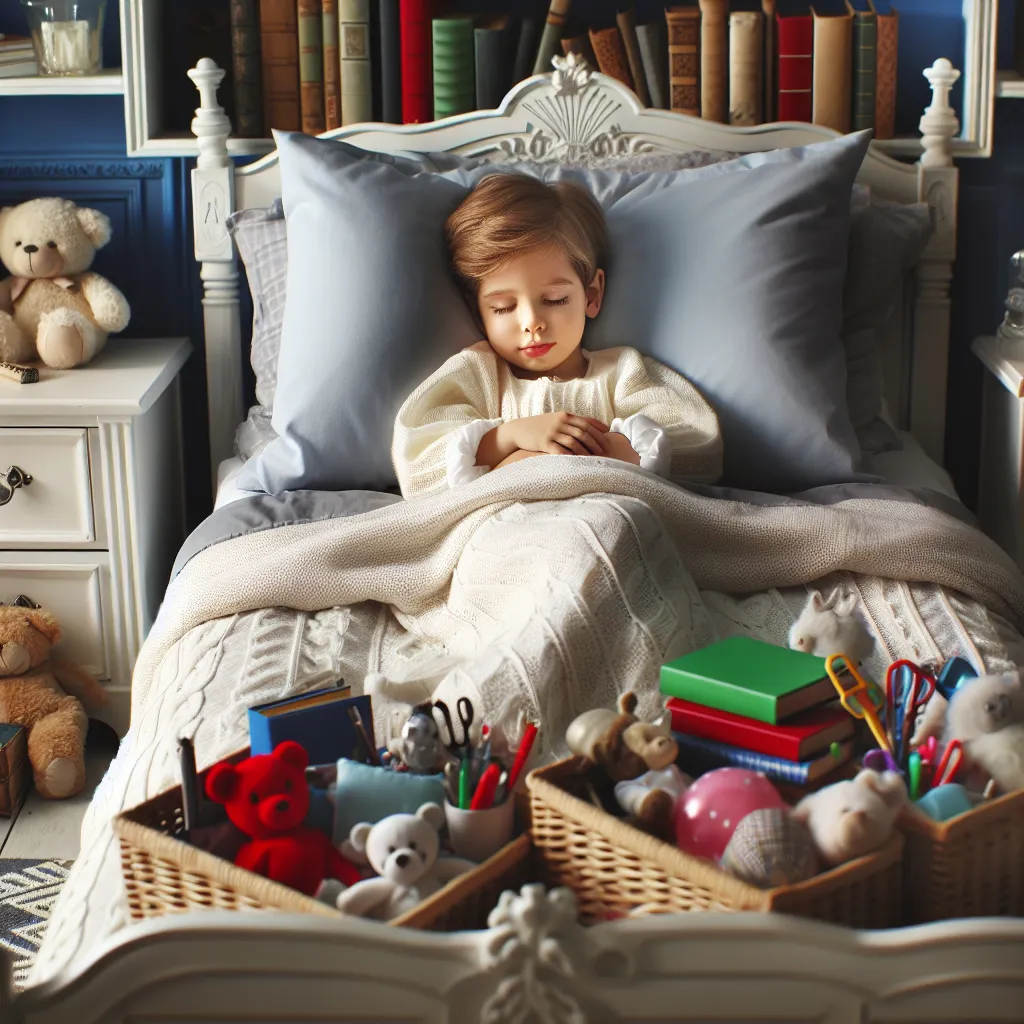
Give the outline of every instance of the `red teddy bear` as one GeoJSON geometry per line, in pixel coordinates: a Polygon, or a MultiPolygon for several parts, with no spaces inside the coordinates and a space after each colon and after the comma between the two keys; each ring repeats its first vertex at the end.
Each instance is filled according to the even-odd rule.
{"type": "Polygon", "coordinates": [[[361,880],[361,872],[336,851],[326,833],[302,825],[309,807],[310,796],[304,773],[309,758],[303,747],[295,741],[282,741],[271,754],[251,756],[236,765],[222,762],[211,768],[206,780],[207,795],[212,801],[223,804],[231,821],[253,839],[240,848],[234,864],[310,895],[314,894],[324,879],[335,878],[350,886],[361,880]]]}

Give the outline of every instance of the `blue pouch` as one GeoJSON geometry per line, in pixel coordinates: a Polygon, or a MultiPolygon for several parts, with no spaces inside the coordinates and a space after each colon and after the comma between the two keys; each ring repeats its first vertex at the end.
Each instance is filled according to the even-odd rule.
{"type": "Polygon", "coordinates": [[[375,823],[392,814],[401,813],[415,813],[423,803],[435,803],[443,808],[446,797],[442,774],[424,775],[398,771],[341,758],[337,763],[337,777],[332,794],[334,806],[333,843],[337,846],[347,839],[354,825],[361,822],[375,823]]]}

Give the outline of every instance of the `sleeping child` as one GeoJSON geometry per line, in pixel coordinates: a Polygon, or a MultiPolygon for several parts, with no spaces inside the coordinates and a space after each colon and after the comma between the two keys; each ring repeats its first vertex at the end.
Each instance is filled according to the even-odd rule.
{"type": "Polygon", "coordinates": [[[715,413],[693,385],[671,369],[627,346],[591,352],[580,347],[587,318],[599,315],[605,288],[604,258],[608,242],[602,210],[586,188],[567,182],[551,184],[519,174],[498,174],[486,176],[450,216],[444,231],[455,273],[487,337],[453,356],[411,394],[397,416],[392,453],[403,496],[408,497],[460,486],[523,459],[550,455],[615,459],[676,481],[715,482],[721,471],[722,446],[715,413]]]}

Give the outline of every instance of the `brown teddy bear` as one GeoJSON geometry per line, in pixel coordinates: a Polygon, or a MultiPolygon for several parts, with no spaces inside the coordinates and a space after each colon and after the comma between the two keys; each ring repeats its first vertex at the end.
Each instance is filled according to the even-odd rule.
{"type": "Polygon", "coordinates": [[[57,198],[40,198],[0,210],[0,260],[13,276],[0,282],[0,362],[21,363],[34,361],[37,357],[50,367],[66,369],[88,363],[104,346],[108,334],[125,330],[131,313],[124,295],[104,277],[88,270],[96,252],[111,239],[111,221],[98,210],[77,207],[73,202],[57,198]]]}
{"type": "Polygon", "coordinates": [[[60,627],[55,617],[42,608],[0,605],[0,721],[22,726],[28,731],[28,755],[37,791],[44,797],[52,799],[69,797],[81,791],[85,783],[84,749],[88,721],[83,702],[90,707],[100,707],[108,701],[108,694],[98,682],[71,665],[51,659],[51,649],[60,637],[60,627]]]}

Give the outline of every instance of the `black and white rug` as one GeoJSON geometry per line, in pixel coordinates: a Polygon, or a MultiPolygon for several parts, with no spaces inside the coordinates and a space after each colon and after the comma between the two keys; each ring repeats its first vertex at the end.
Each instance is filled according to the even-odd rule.
{"type": "Polygon", "coordinates": [[[37,953],[54,906],[67,877],[72,861],[15,859],[0,859],[0,945],[15,957],[14,982],[17,989],[22,987],[37,953]]]}

